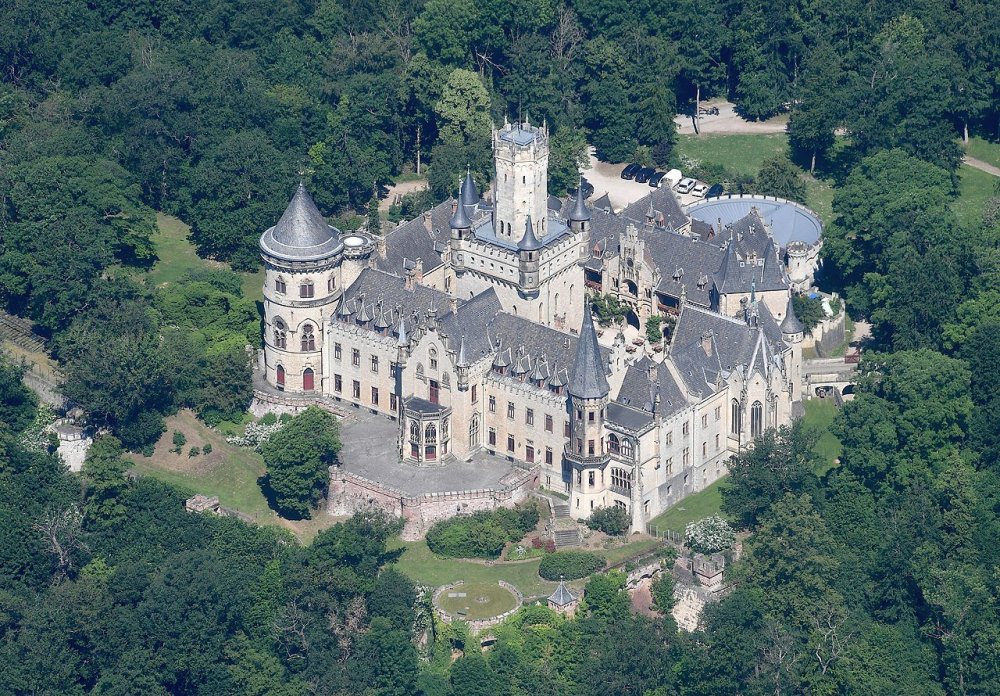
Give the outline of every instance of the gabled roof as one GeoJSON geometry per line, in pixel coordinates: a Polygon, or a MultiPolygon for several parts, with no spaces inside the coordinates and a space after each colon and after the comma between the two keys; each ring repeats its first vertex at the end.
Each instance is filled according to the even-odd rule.
{"type": "Polygon", "coordinates": [[[585,308],[583,322],[578,342],[573,372],[569,386],[569,393],[573,396],[584,399],[602,398],[608,394],[610,390],[606,377],[604,363],[598,344],[589,301],[585,303],[585,308]]]}
{"type": "Polygon", "coordinates": [[[651,414],[655,406],[659,415],[668,416],[687,407],[684,387],[678,383],[665,363],[656,363],[647,356],[643,356],[627,370],[617,397],[616,401],[628,407],[639,409],[651,414]],[[651,367],[654,371],[655,379],[651,381],[649,375],[651,367]],[[655,401],[659,395],[659,404],[655,401]]]}
{"type": "Polygon", "coordinates": [[[259,244],[262,251],[271,256],[281,259],[295,261],[314,261],[332,256],[342,251],[343,245],[339,240],[339,231],[329,225],[316,206],[311,196],[301,182],[284,212],[276,224],[262,235],[259,244]]]}
{"type": "Polygon", "coordinates": [[[450,239],[450,225],[452,200],[446,200],[426,213],[400,225],[386,234],[384,238],[385,248],[385,258],[377,253],[373,254],[376,267],[381,270],[398,275],[404,274],[404,262],[421,259],[424,274],[442,265],[442,253],[450,239]]]}

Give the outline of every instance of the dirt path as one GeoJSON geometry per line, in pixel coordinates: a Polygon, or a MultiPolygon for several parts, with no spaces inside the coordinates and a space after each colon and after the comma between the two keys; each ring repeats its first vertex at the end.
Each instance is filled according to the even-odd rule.
{"type": "Polygon", "coordinates": [[[984,161],[966,155],[962,157],[962,161],[972,167],[1000,178],[1000,168],[999,168],[984,161]]]}
{"type": "MultiPolygon", "coordinates": [[[[719,110],[719,115],[703,115],[700,119],[700,134],[772,134],[785,132],[788,120],[788,114],[782,114],[762,122],[747,121],[736,113],[734,104],[727,101],[715,100],[710,102],[702,102],[702,106],[716,106],[719,110]]],[[[695,134],[692,117],[688,115],[678,114],[674,119],[679,134],[688,135],[695,134]]]]}
{"type": "Polygon", "coordinates": [[[379,203],[379,210],[382,212],[387,212],[391,206],[396,202],[397,198],[409,193],[426,189],[428,185],[426,178],[398,183],[389,188],[386,195],[379,203]]]}

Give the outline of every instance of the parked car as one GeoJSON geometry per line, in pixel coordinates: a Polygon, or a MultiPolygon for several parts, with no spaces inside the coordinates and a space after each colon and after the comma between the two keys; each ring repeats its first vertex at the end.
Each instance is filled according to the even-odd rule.
{"type": "Polygon", "coordinates": [[[621,173],[621,178],[630,180],[634,178],[638,172],[642,169],[641,165],[637,163],[631,163],[624,168],[621,173]]]}
{"type": "Polygon", "coordinates": [[[649,187],[657,188],[661,186],[664,179],[666,173],[661,171],[657,171],[649,178],[648,183],[649,187]]]}
{"type": "Polygon", "coordinates": [[[638,183],[647,183],[649,178],[657,171],[651,167],[646,167],[639,170],[635,175],[635,181],[638,183]]]}
{"type": "Polygon", "coordinates": [[[693,179],[688,177],[689,178],[683,178],[678,184],[676,188],[677,192],[684,194],[689,193],[695,186],[697,182],[693,179]]]}
{"type": "Polygon", "coordinates": [[[693,188],[691,192],[694,195],[698,197],[704,197],[708,190],[708,185],[703,183],[697,183],[693,188]]]}
{"type": "Polygon", "coordinates": [[[672,169],[666,173],[665,178],[666,181],[664,185],[667,185],[671,188],[675,188],[682,179],[683,177],[682,172],[677,169],[672,169]]]}
{"type": "MultiPolygon", "coordinates": [[[[582,181],[582,186],[583,194],[584,198],[588,198],[593,195],[594,191],[594,186],[587,179],[583,178],[582,181]]],[[[577,191],[576,187],[571,187],[573,188],[568,189],[568,193],[572,196],[575,196],[577,191]]]]}
{"type": "Polygon", "coordinates": [[[723,185],[718,183],[711,186],[705,194],[705,198],[713,198],[720,197],[724,194],[724,189],[723,185]]]}

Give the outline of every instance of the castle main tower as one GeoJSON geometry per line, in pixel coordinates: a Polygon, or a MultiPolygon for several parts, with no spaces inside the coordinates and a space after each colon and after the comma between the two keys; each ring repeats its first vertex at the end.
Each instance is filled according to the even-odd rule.
{"type": "Polygon", "coordinates": [[[524,237],[527,225],[526,220],[530,217],[533,223],[535,236],[542,241],[548,233],[547,224],[547,169],[549,148],[547,128],[534,126],[526,122],[519,124],[505,124],[503,128],[494,131],[493,138],[494,157],[496,169],[494,226],[497,237],[515,245],[524,237]]]}

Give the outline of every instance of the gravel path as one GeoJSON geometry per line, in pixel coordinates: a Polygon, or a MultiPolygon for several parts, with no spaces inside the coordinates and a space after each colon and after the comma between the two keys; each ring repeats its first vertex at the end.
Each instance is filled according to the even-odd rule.
{"type": "MultiPolygon", "coordinates": [[[[702,102],[703,107],[714,106],[719,108],[719,115],[703,115],[700,119],[700,134],[772,134],[785,132],[788,120],[788,114],[781,114],[763,122],[747,121],[736,113],[734,104],[727,101],[716,100],[709,102],[702,102]]],[[[679,134],[688,135],[695,134],[692,116],[679,114],[675,118],[675,123],[679,134]]]]}
{"type": "Polygon", "coordinates": [[[972,167],[995,176],[1000,177],[1000,168],[999,168],[984,161],[966,155],[962,157],[962,161],[972,167]]]}

